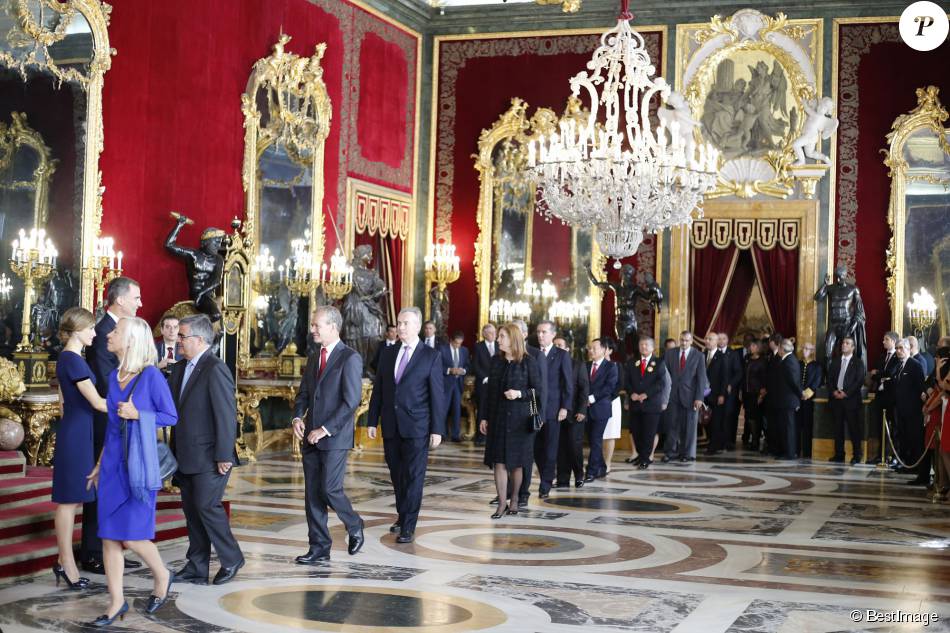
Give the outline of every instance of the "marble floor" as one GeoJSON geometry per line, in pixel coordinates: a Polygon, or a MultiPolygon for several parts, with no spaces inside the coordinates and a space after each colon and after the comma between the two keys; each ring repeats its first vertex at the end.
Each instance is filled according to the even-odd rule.
{"type": "MultiPolygon", "coordinates": [[[[366,545],[357,556],[347,556],[343,528],[333,516],[334,549],[331,562],[312,567],[295,566],[293,558],[307,550],[301,469],[288,454],[274,454],[239,469],[231,481],[232,523],[249,563],[232,583],[219,586],[174,585],[174,602],[150,617],[141,613],[152,584],[141,569],[125,578],[132,610],[116,630],[165,632],[397,631],[431,633],[470,631],[583,633],[601,631],[706,632],[950,631],[950,504],[930,504],[922,489],[905,486],[906,477],[865,467],[848,468],[826,463],[777,462],[749,454],[728,454],[690,464],[657,465],[644,472],[622,463],[618,454],[609,477],[579,489],[557,490],[545,501],[533,496],[527,513],[490,521],[493,487],[479,450],[467,443],[439,447],[430,458],[422,514],[413,545],[398,545],[387,529],[394,519],[394,501],[381,451],[369,448],[351,457],[347,490],[366,523],[366,545]]],[[[106,590],[101,576],[93,576],[92,588],[79,594],[56,588],[51,573],[0,586],[0,629],[5,633],[24,631],[79,631],[106,608],[106,590]]],[[[161,546],[165,561],[173,569],[181,567],[187,543],[180,541],[161,546]]]]}

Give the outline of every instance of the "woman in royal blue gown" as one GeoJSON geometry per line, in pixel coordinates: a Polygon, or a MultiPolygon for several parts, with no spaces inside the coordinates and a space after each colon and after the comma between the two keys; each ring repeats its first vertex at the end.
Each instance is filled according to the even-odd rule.
{"type": "Polygon", "coordinates": [[[73,307],[64,312],[60,322],[60,340],[65,341],[64,349],[58,357],[56,370],[63,416],[56,426],[56,440],[53,459],[52,503],[57,504],[54,522],[59,555],[53,570],[57,584],[63,579],[70,589],[84,589],[88,584],[88,579],[80,577],[73,553],[73,539],[77,504],[95,501],[95,492],[87,488],[85,478],[92,469],[95,461],[93,443],[93,410],[106,412],[106,401],[96,392],[94,376],[82,356],[83,347],[90,345],[95,337],[95,319],[92,313],[80,307],[73,307]]]}
{"type": "Polygon", "coordinates": [[[98,534],[103,542],[103,559],[111,602],[108,611],[90,625],[107,626],[127,612],[128,604],[124,599],[122,582],[124,567],[123,547],[130,549],[148,565],[154,577],[154,589],[145,609],[145,613],[153,613],[167,601],[174,575],[165,566],[154,543],[156,496],[162,485],[158,465],[156,428],[177,423],[176,409],[165,379],[156,366],[156,350],[148,324],[140,318],[121,318],[116,327],[108,336],[108,350],[117,356],[120,366],[110,375],[107,402],[109,418],[102,452],[99,461],[89,477],[89,484],[98,486],[98,534]]]}

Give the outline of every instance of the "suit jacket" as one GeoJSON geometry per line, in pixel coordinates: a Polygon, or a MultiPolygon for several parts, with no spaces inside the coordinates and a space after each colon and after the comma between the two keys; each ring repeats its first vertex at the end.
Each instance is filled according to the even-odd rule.
{"type": "Polygon", "coordinates": [[[881,405],[886,407],[890,407],[894,405],[895,398],[894,389],[894,380],[900,365],[896,352],[891,354],[890,360],[888,362],[886,353],[881,356],[877,365],[878,374],[871,384],[872,391],[875,395],[875,399],[879,400],[881,405]],[[880,385],[884,385],[882,390],[877,389],[880,385]]]}
{"type": "Polygon", "coordinates": [[[920,352],[911,358],[918,361],[923,366],[925,377],[933,373],[935,366],[935,360],[933,356],[927,352],[920,352]]]}
{"type": "Polygon", "coordinates": [[[742,353],[742,349],[733,349],[728,347],[722,351],[726,364],[725,378],[729,394],[736,395],[742,382],[743,372],[742,353]]]}
{"type": "Polygon", "coordinates": [[[643,359],[629,360],[625,372],[625,389],[628,395],[628,401],[632,411],[648,413],[661,413],[668,400],[667,384],[665,379],[668,374],[663,360],[655,356],[651,356],[647,361],[646,369],[644,371],[641,365],[643,359]],[[647,394],[647,399],[643,402],[629,400],[630,395],[643,393],[647,394]],[[664,400],[664,392],[667,392],[664,400]]]}
{"type": "Polygon", "coordinates": [[[589,373],[586,363],[578,362],[573,364],[573,377],[574,393],[573,402],[568,419],[570,421],[574,421],[574,415],[578,414],[587,415],[589,403],[588,398],[590,391],[589,373]]]}
{"type": "Polygon", "coordinates": [[[766,402],[770,409],[795,410],[799,408],[802,394],[801,381],[801,366],[794,354],[789,353],[784,359],[780,359],[773,363],[772,370],[768,373],[766,388],[767,392],[766,402]]]}
{"type": "Polygon", "coordinates": [[[385,338],[377,347],[373,358],[370,364],[370,368],[373,372],[377,371],[379,364],[380,357],[383,350],[389,347],[396,346],[400,345],[398,339],[391,345],[387,345],[388,342],[385,338]]]}
{"type": "Polygon", "coordinates": [[[360,404],[362,393],[362,358],[356,351],[339,341],[328,356],[325,369],[318,378],[320,351],[310,357],[303,374],[294,406],[294,415],[305,421],[305,437],[310,431],[323,427],[331,435],[322,439],[315,445],[303,441],[303,450],[353,449],[355,413],[360,404]]]}
{"type": "Polygon", "coordinates": [[[925,375],[924,370],[920,362],[916,362],[912,359],[907,359],[902,368],[898,364],[898,369],[895,373],[894,384],[896,417],[902,424],[909,423],[915,423],[919,426],[923,425],[922,401],[920,397],[924,390],[925,375]]]}
{"type": "Polygon", "coordinates": [[[832,395],[838,388],[838,382],[841,366],[841,357],[837,356],[833,359],[828,376],[828,388],[832,396],[829,400],[830,404],[837,402],[848,409],[859,408],[861,404],[861,390],[866,374],[866,370],[863,363],[857,356],[853,354],[846,370],[843,385],[843,390],[848,397],[840,401],[832,395]]]}
{"type": "Polygon", "coordinates": [[[396,362],[403,346],[398,344],[382,351],[379,367],[374,379],[374,385],[368,413],[368,426],[380,425],[384,439],[398,435],[403,438],[420,438],[432,434],[445,435],[445,419],[446,411],[442,361],[439,350],[426,347],[420,338],[399,383],[395,383],[396,362]]]}
{"type": "Polygon", "coordinates": [[[708,385],[708,380],[705,367],[705,355],[694,348],[687,355],[685,368],[680,371],[680,356],[683,351],[679,348],[667,350],[664,356],[664,362],[670,374],[672,380],[670,398],[670,402],[685,407],[692,407],[694,401],[703,401],[705,391],[708,385]]]}
{"type": "MultiPolygon", "coordinates": [[[[526,351],[537,363],[541,373],[541,388],[537,393],[539,412],[543,420],[548,420],[547,411],[548,375],[549,367],[548,363],[542,361],[544,360],[543,355],[540,349],[526,344],[526,351]]],[[[556,418],[556,411],[554,416],[556,418]]]]}
{"type": "MultiPolygon", "coordinates": [[[[612,361],[602,360],[597,373],[590,382],[590,388],[588,414],[590,418],[598,420],[609,420],[612,413],[612,402],[616,393],[618,377],[616,364],[612,361]],[[590,396],[594,397],[594,401],[590,403],[590,396]]],[[[587,371],[589,378],[593,363],[587,363],[587,371]]]]}
{"type": "MultiPolygon", "coordinates": [[[[727,395],[727,391],[733,370],[729,355],[722,351],[716,350],[713,355],[712,361],[706,367],[707,376],[710,393],[706,399],[707,403],[711,405],[715,404],[718,397],[727,395]]],[[[703,353],[703,358],[704,364],[708,356],[708,350],[703,353]]]]}
{"type": "Polygon", "coordinates": [[[544,414],[546,420],[556,419],[559,409],[570,411],[573,403],[573,373],[571,359],[567,352],[559,348],[552,346],[546,358],[542,351],[538,358],[539,363],[547,366],[545,386],[544,414]]]}
{"type": "MultiPolygon", "coordinates": [[[[105,314],[95,326],[96,335],[92,343],[86,350],[86,360],[95,378],[96,388],[100,396],[105,397],[107,393],[110,374],[119,366],[118,357],[107,349],[107,336],[116,328],[116,322],[109,314],[105,314]]],[[[104,418],[107,414],[101,414],[104,418]]]]}
{"type": "Polygon", "coordinates": [[[235,447],[238,422],[236,412],[235,389],[233,378],[225,363],[209,349],[201,355],[182,392],[182,382],[188,362],[176,363],[169,376],[168,381],[179,417],[178,424],[173,427],[170,443],[178,462],[179,472],[186,475],[214,471],[218,462],[230,462],[235,465],[240,464],[235,447]]]}
{"type": "Polygon", "coordinates": [[[824,373],[821,364],[814,360],[805,364],[801,369],[801,386],[802,390],[809,389],[816,392],[820,388],[824,381],[824,373]]]}
{"type": "MultiPolygon", "coordinates": [[[[166,353],[164,339],[159,338],[155,342],[156,351],[158,356],[158,360],[160,361],[164,358],[166,353]]],[[[179,361],[184,358],[180,352],[177,345],[175,345],[174,356],[175,361],[179,361]]]]}
{"type": "MultiPolygon", "coordinates": [[[[444,378],[444,388],[448,394],[454,387],[461,395],[463,388],[465,375],[456,376],[448,374],[448,369],[453,368],[452,349],[451,343],[439,347],[442,362],[444,378]]],[[[468,349],[464,346],[461,346],[458,351],[459,359],[459,368],[466,370],[468,373],[470,356],[468,349]]]]}

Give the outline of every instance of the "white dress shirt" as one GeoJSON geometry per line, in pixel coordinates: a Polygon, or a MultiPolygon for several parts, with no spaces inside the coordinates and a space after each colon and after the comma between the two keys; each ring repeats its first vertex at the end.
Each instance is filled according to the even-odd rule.
{"type": "Polygon", "coordinates": [[[845,376],[847,369],[852,358],[851,354],[850,356],[841,356],[841,365],[837,382],[837,388],[839,391],[843,391],[845,376]]]}

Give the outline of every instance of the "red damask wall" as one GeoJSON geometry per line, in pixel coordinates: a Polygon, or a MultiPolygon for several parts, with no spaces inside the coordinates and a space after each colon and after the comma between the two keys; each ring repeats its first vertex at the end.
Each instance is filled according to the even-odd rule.
{"type": "MultiPolygon", "coordinates": [[[[437,78],[435,174],[433,182],[436,237],[450,238],[457,248],[461,261],[461,277],[450,289],[452,302],[450,330],[462,329],[471,341],[478,327],[478,301],[474,271],[474,243],[478,236],[476,215],[479,193],[479,182],[472,157],[476,152],[480,131],[488,128],[509,108],[511,97],[521,97],[529,106],[528,117],[539,107],[551,108],[560,114],[569,94],[568,79],[584,68],[599,40],[599,33],[589,35],[527,36],[478,39],[447,39],[436,42],[438,59],[437,78]]],[[[554,271],[559,260],[564,261],[570,245],[551,243],[543,239],[549,225],[536,216],[534,246],[536,254],[543,249],[554,271]]],[[[655,242],[651,237],[630,261],[643,270],[655,272],[655,242]]],[[[650,55],[659,68],[664,43],[661,32],[645,32],[644,37],[650,55]]],[[[613,315],[612,298],[604,302],[604,332],[612,331],[613,315]]]]}
{"type": "Polygon", "coordinates": [[[855,276],[865,304],[871,363],[875,362],[881,350],[880,340],[891,325],[889,297],[886,286],[886,252],[891,233],[887,218],[890,190],[890,179],[880,151],[888,146],[885,138],[896,117],[909,111],[917,105],[915,89],[929,85],[939,86],[944,104],[950,102],[950,44],[945,43],[933,52],[917,52],[900,41],[897,23],[839,24],[838,85],[838,115],[840,122],[837,139],[836,261],[847,265],[855,276]]]}
{"type": "MultiPolygon", "coordinates": [[[[413,191],[418,37],[383,20],[356,5],[340,0],[205,0],[201,2],[112,0],[110,44],[118,51],[104,85],[104,150],[100,164],[105,188],[102,233],[115,236],[118,246],[128,254],[126,273],[142,283],[145,319],[154,320],[165,309],[188,294],[182,265],[161,247],[171,223],[167,212],[177,210],[195,219],[195,226],[185,228],[181,239],[184,244],[196,244],[200,230],[207,226],[228,227],[232,217],[244,218],[244,195],[241,182],[244,136],[240,100],[255,60],[269,55],[282,30],[293,37],[287,49],[296,54],[310,56],[318,42],[328,43],[322,66],[334,112],[325,152],[325,204],[342,228],[347,175],[408,192],[413,191]]],[[[329,249],[336,245],[335,233],[327,221],[326,238],[329,249]]]]}

